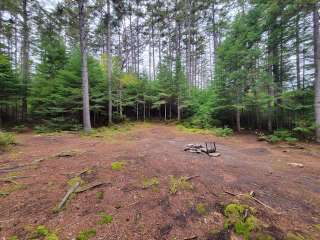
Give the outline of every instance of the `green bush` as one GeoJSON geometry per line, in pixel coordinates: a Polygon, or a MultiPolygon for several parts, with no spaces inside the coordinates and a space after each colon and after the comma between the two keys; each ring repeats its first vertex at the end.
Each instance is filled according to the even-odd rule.
{"type": "Polygon", "coordinates": [[[273,134],[267,136],[267,140],[272,143],[275,143],[283,141],[291,143],[298,141],[299,140],[295,137],[293,135],[291,132],[285,129],[281,129],[273,132],[273,134]]]}
{"type": "Polygon", "coordinates": [[[227,127],[223,127],[225,128],[215,128],[214,131],[215,135],[222,137],[231,136],[233,134],[233,130],[227,127]]]}
{"type": "Polygon", "coordinates": [[[0,149],[3,149],[9,146],[10,145],[15,144],[15,139],[14,135],[10,133],[2,132],[0,130],[0,149]]]}
{"type": "Polygon", "coordinates": [[[92,228],[90,229],[88,229],[80,232],[78,236],[77,235],[76,240],[89,240],[91,238],[96,236],[96,230],[92,228]]]}

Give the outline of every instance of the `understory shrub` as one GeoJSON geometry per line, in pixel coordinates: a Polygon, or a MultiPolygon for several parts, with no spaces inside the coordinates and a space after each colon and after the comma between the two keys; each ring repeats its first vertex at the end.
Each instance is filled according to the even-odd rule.
{"type": "Polygon", "coordinates": [[[15,138],[13,134],[5,132],[1,132],[0,130],[0,149],[3,149],[9,146],[10,145],[15,144],[15,138]]]}

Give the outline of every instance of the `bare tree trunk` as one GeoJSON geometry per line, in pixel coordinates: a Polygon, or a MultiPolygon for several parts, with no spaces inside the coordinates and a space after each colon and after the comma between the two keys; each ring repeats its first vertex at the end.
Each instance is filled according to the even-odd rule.
{"type": "Polygon", "coordinates": [[[180,97],[178,97],[177,102],[177,120],[180,121],[181,119],[180,103],[180,97]]]}
{"type": "Polygon", "coordinates": [[[299,89],[301,88],[300,73],[300,42],[299,25],[299,21],[300,19],[299,12],[296,18],[296,24],[295,29],[296,33],[296,70],[297,84],[297,88],[299,89]]]}
{"type": "Polygon", "coordinates": [[[313,11],[313,16],[314,46],[314,55],[315,75],[315,109],[316,129],[316,140],[319,144],[320,142],[320,32],[319,25],[320,27],[319,18],[319,3],[315,3],[313,11]]]}
{"type": "Polygon", "coordinates": [[[85,0],[79,0],[78,2],[79,14],[79,27],[80,41],[81,59],[82,79],[83,111],[83,121],[84,131],[90,131],[91,129],[90,113],[89,96],[89,85],[88,78],[87,57],[87,52],[86,33],[85,12],[85,0]]]}
{"type": "Polygon", "coordinates": [[[29,30],[28,21],[27,4],[27,0],[23,0],[22,17],[23,17],[22,30],[22,37],[23,37],[21,49],[22,55],[22,71],[21,69],[22,75],[22,119],[25,120],[27,116],[27,97],[28,93],[29,75],[29,45],[30,47],[29,40],[29,30]]]}
{"type": "Polygon", "coordinates": [[[139,105],[137,100],[136,105],[136,119],[138,122],[139,118],[139,105]]]}
{"type": "Polygon", "coordinates": [[[108,16],[107,31],[107,48],[108,66],[108,94],[109,98],[108,105],[108,123],[111,124],[112,124],[112,81],[112,60],[111,41],[111,24],[110,5],[110,0],[108,0],[107,3],[107,12],[108,16]]]}
{"type": "Polygon", "coordinates": [[[167,121],[167,104],[165,102],[165,110],[164,115],[165,113],[164,118],[165,116],[165,121],[167,121]]]}

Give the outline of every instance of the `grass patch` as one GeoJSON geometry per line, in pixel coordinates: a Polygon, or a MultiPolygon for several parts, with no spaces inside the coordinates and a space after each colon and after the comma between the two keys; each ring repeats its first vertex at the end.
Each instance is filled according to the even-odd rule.
{"type": "Polygon", "coordinates": [[[102,200],[104,197],[104,192],[102,191],[100,191],[96,193],[96,197],[98,200],[102,200]]]}
{"type": "Polygon", "coordinates": [[[153,188],[151,189],[156,190],[157,190],[159,185],[159,181],[157,177],[152,177],[154,178],[146,178],[142,181],[143,189],[153,188]]]}
{"type": "Polygon", "coordinates": [[[0,150],[4,150],[11,145],[15,144],[16,143],[14,135],[10,133],[0,131],[0,150]]]}
{"type": "Polygon", "coordinates": [[[0,189],[0,197],[2,196],[6,196],[12,193],[13,192],[20,190],[25,188],[25,185],[15,182],[13,183],[12,183],[8,185],[1,188],[0,189]]]}
{"type": "Polygon", "coordinates": [[[103,213],[101,213],[99,214],[101,218],[98,222],[98,224],[102,225],[111,223],[113,221],[113,217],[110,215],[103,213]]]}
{"type": "Polygon", "coordinates": [[[45,240],[59,240],[59,238],[55,233],[51,231],[46,227],[43,225],[39,225],[34,232],[31,238],[31,239],[35,239],[42,238],[45,240]]]}
{"type": "Polygon", "coordinates": [[[78,176],[73,178],[72,178],[67,181],[69,182],[67,182],[70,187],[71,187],[78,183],[79,181],[80,185],[83,184],[83,181],[80,176],[78,176]]]}
{"type": "Polygon", "coordinates": [[[204,134],[214,135],[220,137],[225,137],[230,136],[233,134],[233,130],[227,127],[221,128],[207,128],[203,129],[201,128],[187,127],[181,124],[178,124],[177,127],[178,130],[189,133],[204,134]]]}
{"type": "Polygon", "coordinates": [[[117,171],[119,171],[123,169],[125,164],[125,162],[123,161],[116,161],[112,163],[111,164],[111,169],[117,171]]]}
{"type": "Polygon", "coordinates": [[[17,236],[12,236],[7,239],[9,240],[19,240],[17,236]]]}
{"type": "Polygon", "coordinates": [[[196,206],[196,211],[198,214],[203,216],[207,214],[208,212],[208,210],[206,205],[202,203],[198,203],[196,206]]]}
{"type": "Polygon", "coordinates": [[[230,204],[225,207],[224,214],[226,217],[224,225],[225,229],[229,228],[230,226],[234,227],[235,233],[244,237],[245,240],[249,240],[250,234],[253,230],[257,228],[258,222],[256,218],[252,215],[249,216],[245,218],[244,216],[246,210],[250,211],[250,208],[247,206],[235,203],[231,203],[233,204],[230,204]]]}
{"type": "Polygon", "coordinates": [[[133,128],[133,124],[129,123],[122,123],[124,124],[119,124],[113,125],[109,127],[103,127],[95,129],[89,132],[81,132],[82,137],[83,136],[101,138],[111,138],[117,135],[128,132],[129,131],[133,128]]]}
{"type": "Polygon", "coordinates": [[[96,236],[96,230],[92,228],[90,229],[84,230],[80,232],[78,236],[77,235],[76,240],[89,240],[91,238],[96,236]]]}
{"type": "Polygon", "coordinates": [[[169,193],[171,194],[175,194],[179,191],[186,190],[191,190],[193,189],[193,185],[189,182],[188,182],[186,177],[183,177],[177,178],[174,176],[170,176],[169,185],[169,193]]]}
{"type": "Polygon", "coordinates": [[[305,240],[305,239],[301,234],[297,233],[288,232],[286,238],[285,236],[285,240],[305,240]]]}

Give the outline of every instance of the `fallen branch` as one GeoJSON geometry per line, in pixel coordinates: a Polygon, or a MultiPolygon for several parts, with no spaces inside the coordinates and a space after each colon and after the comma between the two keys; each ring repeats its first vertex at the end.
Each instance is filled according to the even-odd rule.
{"type": "Polygon", "coordinates": [[[194,235],[194,236],[184,238],[184,240],[193,240],[198,239],[198,236],[194,235]]]}
{"type": "Polygon", "coordinates": [[[233,193],[225,190],[224,192],[228,194],[236,197],[239,196],[244,196],[248,197],[248,196],[256,202],[265,207],[266,208],[270,209],[271,210],[277,214],[281,214],[281,212],[279,212],[275,209],[268,205],[263,202],[255,197],[254,196],[254,192],[252,191],[251,190],[250,194],[241,194],[243,193],[237,194],[233,193]]]}
{"type": "Polygon", "coordinates": [[[89,184],[86,186],[84,186],[76,190],[75,193],[80,193],[91,189],[105,184],[107,183],[103,182],[97,182],[95,183],[89,184]]]}
{"type": "Polygon", "coordinates": [[[193,175],[195,176],[190,176],[185,178],[186,181],[188,181],[198,177],[200,177],[200,175],[193,175]]]}
{"type": "Polygon", "coordinates": [[[25,178],[34,177],[34,175],[32,176],[14,176],[6,178],[0,178],[0,181],[5,182],[12,182],[17,179],[25,178]]]}
{"type": "Polygon", "coordinates": [[[61,210],[65,204],[67,200],[68,200],[72,193],[74,193],[80,186],[80,182],[78,182],[75,184],[70,188],[69,189],[59,204],[55,210],[57,212],[61,210]]]}

